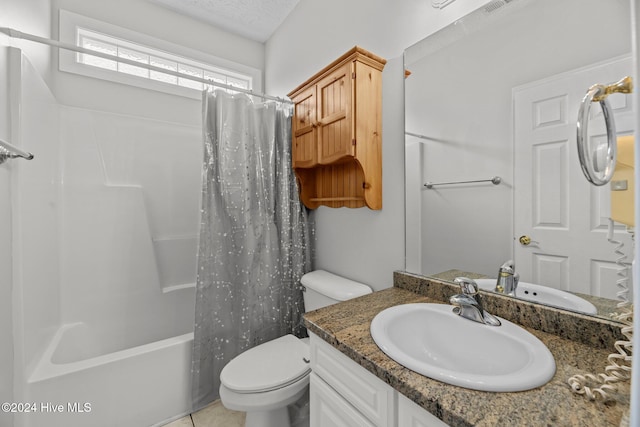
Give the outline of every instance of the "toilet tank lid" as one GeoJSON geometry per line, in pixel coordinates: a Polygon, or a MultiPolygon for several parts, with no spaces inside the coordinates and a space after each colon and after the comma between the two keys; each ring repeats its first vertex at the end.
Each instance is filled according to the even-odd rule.
{"type": "Polygon", "coordinates": [[[330,298],[339,301],[343,301],[365,295],[373,292],[369,286],[334,274],[323,270],[315,270],[304,275],[301,279],[302,285],[330,298]]]}

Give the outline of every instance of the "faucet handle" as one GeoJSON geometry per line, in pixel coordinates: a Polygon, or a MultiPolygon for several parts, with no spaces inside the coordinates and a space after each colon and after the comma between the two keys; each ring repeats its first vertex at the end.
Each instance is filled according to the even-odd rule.
{"type": "Polygon", "coordinates": [[[454,279],[454,283],[460,286],[461,293],[465,295],[474,296],[478,294],[478,286],[476,282],[472,279],[465,277],[458,277],[454,279]]]}
{"type": "Polygon", "coordinates": [[[458,308],[458,310],[454,309],[455,314],[459,314],[460,308],[463,306],[473,306],[478,307],[478,301],[471,296],[463,294],[457,294],[452,296],[451,296],[449,300],[450,304],[458,308]]]}
{"type": "Polygon", "coordinates": [[[515,264],[513,260],[509,260],[505,262],[504,262],[500,268],[499,271],[501,273],[505,272],[503,273],[513,274],[515,271],[515,264]]]}

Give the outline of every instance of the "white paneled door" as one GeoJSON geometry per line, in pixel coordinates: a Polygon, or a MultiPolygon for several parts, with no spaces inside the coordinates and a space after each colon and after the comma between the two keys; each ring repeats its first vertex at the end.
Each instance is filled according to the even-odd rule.
{"type": "MultiPolygon", "coordinates": [[[[515,183],[514,258],[522,281],[537,283],[559,289],[611,298],[615,298],[618,267],[616,260],[619,256],[614,253],[616,245],[607,240],[608,220],[610,213],[610,185],[596,187],[588,183],[581,170],[576,145],[576,120],[580,103],[589,87],[597,83],[608,84],[632,73],[632,62],[627,57],[613,60],[560,75],[513,89],[514,118],[514,173],[515,183]],[[528,245],[519,242],[522,235],[531,238],[528,245]]],[[[630,95],[614,94],[608,97],[614,112],[617,135],[633,134],[633,115],[630,95]]],[[[606,140],[606,130],[600,106],[596,103],[592,104],[588,138],[606,140]]],[[[632,238],[623,225],[616,224],[614,238],[624,243],[624,252],[631,254],[632,238]]]]}

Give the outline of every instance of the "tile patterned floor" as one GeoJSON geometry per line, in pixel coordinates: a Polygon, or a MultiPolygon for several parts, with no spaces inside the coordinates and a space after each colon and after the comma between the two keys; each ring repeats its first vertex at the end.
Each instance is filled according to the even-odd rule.
{"type": "MultiPolygon", "coordinates": [[[[199,411],[165,425],[162,427],[244,427],[246,415],[245,413],[226,409],[218,399],[206,407],[199,411]]],[[[292,427],[309,427],[309,390],[296,402],[288,407],[292,427]]]]}
{"type": "Polygon", "coordinates": [[[228,410],[218,400],[199,411],[163,426],[165,427],[243,427],[245,422],[245,413],[228,410]]]}

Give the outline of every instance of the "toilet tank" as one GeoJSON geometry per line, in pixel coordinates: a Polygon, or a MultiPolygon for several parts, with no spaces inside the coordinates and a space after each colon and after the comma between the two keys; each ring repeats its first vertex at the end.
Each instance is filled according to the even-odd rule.
{"type": "Polygon", "coordinates": [[[368,286],[363,284],[334,274],[323,270],[318,270],[305,274],[301,279],[301,283],[304,287],[304,303],[306,312],[371,293],[372,289],[368,286]]]}

